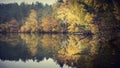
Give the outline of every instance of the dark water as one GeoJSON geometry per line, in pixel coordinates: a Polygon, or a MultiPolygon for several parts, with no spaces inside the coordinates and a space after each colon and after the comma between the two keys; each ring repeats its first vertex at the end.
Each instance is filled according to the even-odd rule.
{"type": "Polygon", "coordinates": [[[100,43],[99,39],[96,35],[92,36],[75,35],[71,34],[32,34],[8,34],[4,35],[0,34],[0,68],[63,68],[61,67],[66,68],[119,68],[120,52],[120,46],[118,45],[116,45],[105,43],[104,44],[100,43]]]}

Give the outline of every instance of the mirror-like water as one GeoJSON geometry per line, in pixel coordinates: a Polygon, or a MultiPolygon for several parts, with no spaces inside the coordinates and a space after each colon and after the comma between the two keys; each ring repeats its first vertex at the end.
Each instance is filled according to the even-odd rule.
{"type": "Polygon", "coordinates": [[[0,68],[62,68],[60,67],[67,68],[108,68],[115,67],[119,66],[119,61],[118,61],[120,56],[119,54],[119,50],[112,46],[107,44],[102,44],[99,42],[99,38],[96,36],[87,36],[68,34],[8,34],[4,35],[0,34],[0,68]]]}

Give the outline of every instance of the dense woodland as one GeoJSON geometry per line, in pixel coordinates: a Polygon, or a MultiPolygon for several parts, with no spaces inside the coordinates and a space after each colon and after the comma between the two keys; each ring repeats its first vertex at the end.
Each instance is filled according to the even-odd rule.
{"type": "Polygon", "coordinates": [[[10,32],[18,32],[31,33],[48,32],[52,33],[57,32],[55,33],[62,32],[66,32],[71,33],[78,32],[76,33],[90,32],[94,34],[98,34],[107,31],[109,31],[105,33],[114,32],[119,32],[120,30],[119,24],[120,20],[120,13],[119,15],[120,9],[120,1],[118,0],[58,0],[57,2],[52,5],[46,5],[48,4],[43,5],[42,3],[37,2],[32,4],[28,4],[22,3],[19,5],[16,3],[4,4],[0,4],[0,32],[5,32],[3,33],[10,32]]]}
{"type": "Polygon", "coordinates": [[[118,0],[58,0],[57,2],[51,5],[45,4],[44,4],[38,2],[31,4],[21,3],[20,5],[16,3],[4,4],[0,4],[0,34],[1,52],[5,52],[6,53],[1,53],[0,58],[1,56],[4,61],[5,59],[12,60],[18,60],[21,58],[22,61],[25,61],[29,59],[33,59],[33,60],[37,59],[38,62],[42,60],[43,60],[44,57],[49,58],[53,58],[62,68],[64,64],[68,65],[72,67],[77,66],[79,68],[80,64],[83,68],[86,66],[93,68],[91,64],[89,63],[93,63],[95,66],[95,68],[100,68],[100,66],[103,68],[111,68],[109,65],[113,65],[114,67],[111,67],[113,68],[118,64],[119,67],[119,61],[120,53],[119,55],[120,49],[120,45],[119,47],[120,41],[120,1],[118,0]],[[11,55],[16,58],[11,59],[11,58],[12,57],[7,55],[11,55]],[[6,41],[6,46],[4,46],[4,45],[6,41]],[[109,67],[103,67],[107,65],[109,67]],[[62,33],[66,33],[67,34],[62,34],[62,33]],[[4,50],[8,49],[8,51],[4,50]],[[81,35],[79,34],[84,33],[81,35]],[[3,33],[4,35],[1,34],[3,33]],[[59,34],[54,34],[57,33],[59,34]],[[10,44],[11,46],[8,45],[10,44]]]}

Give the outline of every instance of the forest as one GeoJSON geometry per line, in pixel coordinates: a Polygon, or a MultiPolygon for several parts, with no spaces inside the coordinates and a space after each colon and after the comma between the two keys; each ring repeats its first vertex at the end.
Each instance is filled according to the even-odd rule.
{"type": "Polygon", "coordinates": [[[102,33],[105,34],[105,33],[109,34],[113,32],[119,32],[120,30],[120,23],[119,25],[120,19],[120,13],[119,15],[120,9],[120,1],[118,0],[79,0],[58,0],[57,2],[51,5],[39,3],[39,2],[34,3],[30,4],[22,3],[19,5],[16,3],[4,4],[0,4],[0,32],[3,33],[11,32],[30,33],[46,33],[44,32],[51,33],[86,33],[98,34],[102,33]]]}
{"type": "MultiPolygon", "coordinates": [[[[0,68],[4,68],[8,67],[1,67],[1,65],[10,65],[16,63],[22,67],[21,62],[19,63],[20,59],[22,61],[29,66],[28,64],[30,63],[30,65],[38,64],[40,65],[46,58],[44,65],[46,66],[49,65],[51,66],[54,64],[49,64],[52,61],[46,61],[47,60],[52,59],[55,63],[55,65],[59,65],[59,67],[64,68],[119,68],[120,66],[120,34],[120,1],[118,0],[56,0],[56,2],[50,5],[48,4],[44,4],[40,2],[29,4],[22,2],[21,4],[15,3],[7,3],[9,4],[0,3],[0,68]],[[33,64],[27,61],[32,60],[32,62],[41,62],[39,63],[33,63],[33,64]],[[68,67],[64,67],[64,65],[70,66],[68,67]],[[46,62],[50,62],[48,64],[46,62]],[[3,64],[1,63],[6,62],[3,64]]],[[[17,68],[12,66],[11,66],[11,68],[17,68]]],[[[57,68],[55,67],[50,67],[53,68],[57,68]]],[[[45,68],[47,67],[43,67],[41,68],[45,68]]]]}

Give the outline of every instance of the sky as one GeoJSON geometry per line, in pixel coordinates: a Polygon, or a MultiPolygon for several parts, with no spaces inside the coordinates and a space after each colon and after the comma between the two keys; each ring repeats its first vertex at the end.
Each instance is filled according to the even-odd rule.
{"type": "Polygon", "coordinates": [[[34,2],[38,2],[36,1],[43,3],[44,4],[48,3],[46,4],[52,4],[56,2],[56,0],[0,0],[0,3],[16,3],[21,4],[19,3],[24,2],[30,4],[33,2],[36,3],[34,2]]]}

